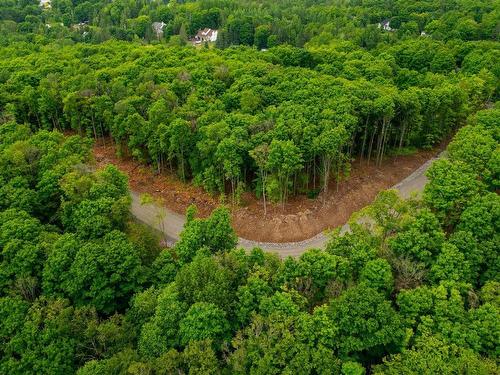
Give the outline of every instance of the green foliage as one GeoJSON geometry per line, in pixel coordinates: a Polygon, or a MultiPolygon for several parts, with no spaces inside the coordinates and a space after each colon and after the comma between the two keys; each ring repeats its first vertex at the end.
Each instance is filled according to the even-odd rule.
{"type": "Polygon", "coordinates": [[[460,221],[458,225],[458,229],[466,230],[472,233],[477,238],[483,240],[490,240],[495,238],[498,234],[500,230],[499,226],[500,210],[500,197],[494,193],[489,193],[470,201],[468,206],[462,213],[460,217],[460,221]]]}
{"type": "Polygon", "coordinates": [[[476,172],[466,163],[459,161],[451,161],[446,159],[442,159],[435,162],[428,171],[427,175],[430,181],[426,186],[424,192],[424,199],[435,211],[438,218],[447,226],[456,224],[468,201],[475,197],[482,189],[482,184],[478,181],[476,172]]]}
{"type": "Polygon", "coordinates": [[[450,280],[450,281],[463,282],[468,281],[470,274],[470,265],[465,259],[464,255],[453,245],[448,243],[445,243],[442,248],[440,253],[431,269],[431,278],[436,282],[450,280]]]}
{"type": "MultiPolygon", "coordinates": [[[[1,348],[2,358],[7,355],[8,349],[7,345],[8,341],[18,333],[23,326],[24,319],[30,306],[28,302],[24,301],[21,298],[5,297],[0,298],[0,336],[2,339],[2,346],[1,348]]],[[[2,367],[6,364],[2,361],[2,367]]]]}
{"type": "Polygon", "coordinates": [[[192,260],[198,250],[205,249],[212,253],[228,251],[236,246],[237,238],[230,224],[230,216],[229,211],[225,208],[221,207],[213,211],[209,218],[205,219],[192,219],[186,222],[185,228],[181,234],[181,237],[174,249],[179,258],[183,264],[192,260]]]}
{"type": "Polygon", "coordinates": [[[185,316],[187,308],[186,304],[179,300],[179,296],[176,290],[175,284],[170,284],[161,291],[158,295],[154,311],[154,315],[151,316],[151,305],[149,308],[146,316],[143,318],[146,322],[142,326],[139,339],[138,348],[140,353],[146,357],[157,357],[165,353],[170,349],[176,347],[180,344],[179,327],[181,319],[185,316]],[[147,320],[148,316],[152,318],[147,320]]]}
{"type": "Polygon", "coordinates": [[[283,315],[264,318],[259,315],[255,316],[251,324],[244,330],[237,335],[234,341],[235,350],[229,359],[230,368],[233,373],[277,373],[281,372],[299,374],[339,372],[340,362],[335,356],[328,341],[335,338],[328,335],[332,323],[324,314],[319,312],[310,320],[305,316],[289,316],[283,315]]]}
{"type": "MultiPolygon", "coordinates": [[[[384,15],[354,15],[343,20],[350,25],[344,33],[339,31],[339,18],[334,26],[322,30],[314,12],[286,21],[289,28],[264,19],[228,14],[224,17],[207,18],[207,23],[221,26],[218,34],[230,44],[281,44],[265,51],[242,47],[222,50],[174,46],[173,38],[183,31],[190,35],[207,25],[200,22],[206,12],[220,15],[225,6],[200,10],[197,1],[169,8],[165,17],[150,4],[132,14],[127,13],[125,4],[111,12],[109,3],[94,25],[76,27],[69,33],[76,43],[60,46],[47,35],[40,42],[44,51],[26,50],[20,40],[2,47],[0,56],[8,56],[2,66],[5,76],[0,86],[10,126],[5,136],[9,142],[19,141],[11,152],[17,154],[17,161],[9,170],[30,169],[18,154],[32,155],[25,143],[27,129],[12,125],[11,118],[30,125],[33,130],[46,129],[71,130],[92,136],[97,144],[108,142],[105,137],[110,135],[120,156],[130,156],[160,172],[168,170],[176,173],[181,180],[199,185],[211,193],[230,193],[234,204],[238,186],[265,193],[275,202],[284,202],[289,196],[315,190],[319,178],[326,197],[331,176],[338,182],[347,175],[353,157],[358,156],[381,163],[386,155],[408,149],[434,146],[460,126],[469,115],[497,96],[495,83],[500,75],[492,68],[461,70],[461,63],[479,51],[496,50],[495,44],[472,42],[461,47],[424,37],[398,37],[381,31],[375,25],[384,15]],[[162,36],[172,39],[169,48],[153,37],[151,25],[145,28],[145,20],[158,21],[158,16],[166,20],[162,36]],[[255,163],[252,151],[264,144],[269,148],[264,162],[255,163]],[[112,41],[99,43],[109,37],[128,40],[134,37],[156,42],[146,48],[139,42],[112,41]],[[307,30],[296,23],[309,15],[315,19],[307,30]],[[369,52],[356,45],[358,38],[362,46],[368,43],[375,48],[369,52]],[[320,40],[319,33],[327,34],[326,43],[320,40]],[[115,18],[111,30],[104,25],[115,18]],[[72,61],[67,68],[60,61],[72,61]],[[26,51],[20,57],[17,50],[26,51]],[[366,27],[369,33],[359,32],[366,27]]],[[[50,203],[62,193],[53,188],[55,176],[53,170],[43,181],[48,185],[42,202],[35,202],[38,208],[50,203]]],[[[485,181],[496,187],[498,158],[494,152],[487,167],[491,172],[485,181]]],[[[104,214],[95,231],[107,230],[109,218],[104,214]]],[[[99,207],[82,207],[82,217],[90,210],[107,210],[102,201],[99,207]]],[[[425,22],[406,21],[420,30],[425,22]]],[[[55,4],[50,17],[61,17],[55,4]]],[[[491,145],[487,138],[483,140],[485,152],[491,145]]],[[[46,20],[52,29],[58,23],[46,20]]],[[[68,8],[63,13],[73,17],[68,8]]]]}
{"type": "Polygon", "coordinates": [[[154,261],[151,267],[152,280],[156,285],[160,286],[164,286],[168,284],[173,281],[179,268],[178,262],[175,259],[173,253],[170,249],[163,249],[158,255],[154,261]]]}
{"type": "MultiPolygon", "coordinates": [[[[331,373],[362,374],[372,367],[375,373],[403,373],[426,372],[429,360],[431,371],[455,373],[473,367],[477,373],[494,373],[498,347],[498,201],[497,194],[482,187],[488,168],[470,172],[476,160],[467,153],[434,169],[424,201],[402,201],[393,190],[380,194],[372,205],[351,219],[349,234],[333,233],[325,251],[316,249],[283,261],[258,249],[248,253],[234,249],[237,242],[227,209],[218,209],[207,219],[198,219],[194,208],[187,211],[187,224],[179,242],[172,249],[160,249],[155,236],[138,226],[127,223],[128,197],[127,180],[112,166],[92,174],[70,165],[86,159],[87,145],[76,138],[64,139],[60,135],[43,131],[5,148],[0,154],[1,160],[14,161],[21,179],[10,171],[1,175],[8,183],[3,191],[20,198],[27,189],[60,199],[48,208],[62,217],[49,225],[50,215],[42,214],[36,204],[25,205],[26,211],[18,209],[22,199],[5,199],[0,214],[1,285],[0,294],[0,371],[8,373],[196,373],[331,373]],[[443,185],[447,187],[458,204],[441,207],[443,185]],[[459,175],[476,188],[472,193],[452,179],[459,175]],[[35,159],[25,159],[31,147],[37,149],[35,159]],[[78,156],[67,154],[66,147],[74,149],[78,156]]],[[[262,168],[267,168],[267,158],[257,158],[262,168]]],[[[279,183],[278,170],[268,169],[272,176],[279,183]]]]}
{"type": "Polygon", "coordinates": [[[329,285],[336,283],[345,283],[349,278],[349,264],[347,260],[341,256],[333,255],[318,249],[312,249],[301,255],[298,261],[288,258],[284,263],[284,268],[282,272],[282,276],[287,285],[299,291],[312,305],[321,302],[324,298],[329,285]]]}
{"type": "Polygon", "coordinates": [[[270,145],[269,152],[268,167],[272,172],[276,174],[276,178],[278,183],[280,193],[280,201],[285,203],[288,193],[291,175],[298,171],[300,168],[300,164],[302,161],[302,157],[300,151],[292,141],[282,141],[274,140],[270,145]]]}
{"type": "Polygon", "coordinates": [[[401,230],[394,236],[389,239],[389,245],[391,249],[396,255],[401,256],[410,257],[417,261],[430,264],[435,257],[440,251],[442,245],[445,239],[445,236],[435,215],[428,210],[421,210],[415,215],[404,220],[401,230]]]}
{"type": "Polygon", "coordinates": [[[179,322],[179,332],[181,343],[185,345],[192,341],[212,340],[217,345],[228,338],[229,324],[225,317],[225,312],[212,303],[201,302],[197,302],[192,305],[186,313],[185,317],[179,322]]]}
{"type": "Polygon", "coordinates": [[[330,302],[329,311],[330,319],[339,327],[338,340],[338,348],[341,357],[354,357],[363,358],[366,353],[370,356],[383,354],[387,350],[393,350],[403,345],[405,334],[400,317],[392,307],[390,302],[381,293],[370,287],[362,284],[356,287],[349,289],[336,299],[330,302]]]}
{"type": "Polygon", "coordinates": [[[401,353],[385,359],[383,364],[374,367],[374,374],[413,374],[420,373],[430,374],[434,373],[447,374],[465,373],[478,374],[491,374],[496,373],[498,369],[494,361],[482,358],[471,350],[458,347],[454,345],[447,345],[437,337],[431,336],[420,339],[414,347],[401,353]]]}
{"type": "Polygon", "coordinates": [[[357,232],[341,234],[337,232],[333,232],[326,246],[326,252],[348,259],[349,269],[349,273],[352,278],[356,279],[364,266],[367,262],[376,258],[377,254],[377,244],[374,238],[370,236],[368,232],[355,233],[357,232]]]}
{"type": "Polygon", "coordinates": [[[200,254],[190,263],[181,268],[177,274],[175,279],[178,291],[183,300],[191,304],[197,302],[203,302],[212,303],[221,308],[227,309],[231,303],[233,299],[235,291],[231,289],[231,276],[229,270],[224,268],[218,259],[200,254]]]}
{"type": "Polygon", "coordinates": [[[468,285],[443,282],[439,286],[431,287],[426,286],[402,292],[398,295],[397,300],[402,316],[406,323],[416,333],[413,339],[417,341],[428,334],[435,334],[447,343],[466,348],[476,349],[483,345],[483,339],[478,334],[478,327],[484,325],[479,319],[475,324],[471,318],[475,315],[474,310],[466,311],[467,303],[465,296],[468,291],[468,285]],[[472,323],[477,326],[472,328],[472,323]]]}
{"type": "Polygon", "coordinates": [[[130,321],[133,326],[139,328],[143,326],[154,314],[157,306],[157,300],[159,291],[153,288],[150,288],[145,290],[138,292],[131,298],[130,303],[130,308],[128,309],[126,317],[128,321],[130,321]]]}
{"type": "Polygon", "coordinates": [[[281,314],[287,316],[297,315],[305,303],[305,300],[299,296],[297,292],[292,291],[296,293],[284,292],[277,292],[273,295],[268,297],[264,297],[261,301],[259,308],[259,310],[263,316],[279,315],[281,314]]]}
{"type": "Polygon", "coordinates": [[[250,276],[247,280],[245,285],[240,286],[237,291],[237,296],[238,300],[236,313],[238,322],[242,327],[249,323],[252,313],[257,312],[264,297],[270,296],[272,289],[268,282],[256,276],[250,276]]]}
{"type": "Polygon", "coordinates": [[[63,237],[56,243],[51,252],[44,273],[44,289],[50,295],[60,295],[70,298],[78,306],[89,304],[93,305],[99,311],[110,313],[125,306],[126,302],[137,289],[142,282],[141,278],[142,268],[140,258],[136,248],[130,243],[124,234],[116,231],[107,234],[101,239],[80,244],[72,237],[63,237]]]}
{"type": "MultiPolygon", "coordinates": [[[[493,136],[493,130],[489,131],[479,126],[465,126],[457,133],[448,148],[449,156],[451,160],[464,162],[471,166],[474,171],[479,174],[486,177],[486,183],[495,179],[500,171],[489,168],[494,167],[491,161],[494,153],[498,153],[498,145],[493,136]]],[[[490,187],[494,189],[495,185],[490,187]]]]}
{"type": "Polygon", "coordinates": [[[498,374],[500,301],[499,220],[500,157],[498,39],[498,3],[468,0],[364,2],[210,0],[157,2],[53,0],[48,8],[31,1],[6,1],[0,7],[0,372],[4,374],[357,374],[498,374]],[[348,232],[334,231],[325,250],[315,249],[285,260],[256,248],[250,253],[235,249],[238,242],[227,207],[216,209],[208,219],[196,218],[195,208],[189,209],[181,239],[172,248],[163,248],[155,234],[131,221],[128,178],[112,165],[92,172],[91,142],[105,146],[112,142],[120,156],[133,159],[161,173],[169,170],[185,183],[193,183],[240,205],[242,192],[254,191],[263,199],[265,216],[268,201],[284,203],[293,195],[317,192],[326,200],[332,178],[337,183],[349,175],[351,162],[383,164],[385,157],[436,146],[456,132],[445,157],[432,164],[423,199],[402,200],[395,191],[381,192],[370,206],[351,217],[348,232]],[[194,48],[188,40],[204,27],[218,30],[218,41],[194,48]],[[152,22],[163,22],[162,31],[153,30],[152,22]]]}
{"type": "Polygon", "coordinates": [[[62,207],[62,223],[70,231],[77,232],[80,237],[89,239],[101,237],[114,229],[124,229],[131,200],[128,194],[127,178],[113,166],[107,166],[106,168],[90,176],[76,172],[68,174],[62,179],[62,188],[64,192],[62,207]]]}
{"type": "Polygon", "coordinates": [[[363,283],[372,288],[389,293],[392,292],[394,281],[390,264],[383,258],[379,258],[379,259],[368,261],[365,265],[361,271],[360,278],[360,282],[363,283]]]}
{"type": "Polygon", "coordinates": [[[345,375],[364,375],[365,373],[365,368],[360,364],[356,362],[344,362],[342,365],[342,374],[345,375]]]}
{"type": "MultiPolygon", "coordinates": [[[[8,332],[9,326],[5,326],[7,335],[2,338],[2,359],[0,363],[0,368],[3,373],[20,374],[62,374],[75,372],[77,365],[75,356],[78,341],[81,337],[88,322],[83,316],[79,319],[78,314],[65,300],[49,300],[41,299],[31,305],[27,311],[19,305],[10,307],[9,315],[17,310],[17,330],[8,332]]],[[[0,320],[9,323],[10,317],[6,316],[0,320]]],[[[13,299],[9,304],[16,303],[13,299]]],[[[8,312],[2,308],[4,314],[8,312]]]]}

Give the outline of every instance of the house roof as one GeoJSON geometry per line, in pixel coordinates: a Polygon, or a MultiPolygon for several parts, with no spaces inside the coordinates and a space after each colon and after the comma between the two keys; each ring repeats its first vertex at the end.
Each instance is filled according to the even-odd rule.
{"type": "Polygon", "coordinates": [[[210,38],[218,30],[214,30],[209,28],[206,28],[199,30],[196,36],[200,37],[210,38]]]}
{"type": "Polygon", "coordinates": [[[153,30],[158,33],[159,32],[161,32],[166,24],[163,22],[153,22],[152,25],[153,30]]]}
{"type": "Polygon", "coordinates": [[[51,0],[40,0],[39,3],[40,6],[43,7],[47,7],[47,8],[51,7],[51,0]]]}

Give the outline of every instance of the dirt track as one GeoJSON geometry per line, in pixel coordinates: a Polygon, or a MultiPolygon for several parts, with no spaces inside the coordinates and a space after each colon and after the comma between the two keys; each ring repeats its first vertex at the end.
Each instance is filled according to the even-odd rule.
{"type": "MultiPolygon", "coordinates": [[[[165,207],[160,207],[153,204],[142,205],[140,201],[140,194],[132,191],[132,204],[131,211],[134,216],[141,221],[157,229],[165,234],[168,242],[172,243],[179,239],[179,235],[182,230],[185,220],[184,216],[173,211],[165,207]]],[[[279,243],[261,242],[239,238],[239,246],[248,249],[259,247],[266,251],[278,253],[281,257],[294,256],[298,256],[306,250],[310,248],[324,248],[328,238],[323,232],[316,235],[303,241],[279,243]]],[[[423,189],[427,181],[425,173],[436,157],[429,160],[422,165],[411,174],[393,187],[398,190],[403,198],[409,197],[413,193],[420,193],[423,189]]],[[[342,229],[347,229],[346,223],[342,229]]],[[[442,157],[442,153],[437,157],[442,157]]]]}

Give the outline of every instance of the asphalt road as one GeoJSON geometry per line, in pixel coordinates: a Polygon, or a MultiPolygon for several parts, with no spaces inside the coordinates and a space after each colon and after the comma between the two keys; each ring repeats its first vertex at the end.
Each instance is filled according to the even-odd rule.
{"type": "MultiPolygon", "coordinates": [[[[185,217],[166,208],[152,204],[142,205],[139,193],[131,192],[132,202],[131,213],[140,221],[152,227],[165,234],[166,242],[171,245],[177,241],[185,223],[185,217]]],[[[315,236],[300,242],[276,243],[260,242],[239,238],[238,245],[243,248],[248,249],[259,247],[266,251],[277,253],[280,257],[284,258],[288,256],[298,256],[308,249],[313,248],[324,248],[329,237],[323,233],[319,233],[315,236]]],[[[402,198],[407,198],[414,193],[418,194],[422,192],[427,180],[425,173],[434,160],[443,156],[443,152],[437,157],[429,160],[421,166],[410,175],[392,188],[398,190],[402,198]]],[[[348,230],[348,225],[346,224],[342,227],[342,231],[348,230]]]]}

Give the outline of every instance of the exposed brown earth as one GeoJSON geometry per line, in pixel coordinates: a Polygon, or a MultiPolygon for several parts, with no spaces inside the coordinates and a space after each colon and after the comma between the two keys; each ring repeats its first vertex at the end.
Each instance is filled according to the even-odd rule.
{"type": "MultiPolygon", "coordinates": [[[[304,196],[297,196],[290,199],[284,207],[280,205],[268,205],[268,213],[264,218],[262,202],[249,192],[243,196],[243,207],[233,208],[233,225],[239,237],[262,242],[295,242],[310,238],[321,232],[344,224],[352,214],[370,203],[379,191],[390,188],[409,175],[429,159],[437,155],[443,147],[438,147],[429,151],[420,151],[412,155],[392,157],[388,157],[380,167],[357,160],[353,162],[349,178],[339,184],[338,192],[334,181],[330,186],[327,198],[309,199],[304,196]]],[[[94,150],[95,159],[98,167],[110,163],[115,165],[129,176],[131,189],[138,193],[148,193],[164,202],[167,208],[182,215],[190,204],[196,204],[200,216],[207,216],[219,203],[219,199],[190,184],[182,183],[174,174],[165,173],[157,176],[151,168],[129,158],[117,158],[114,146],[95,145],[94,150]]]]}

